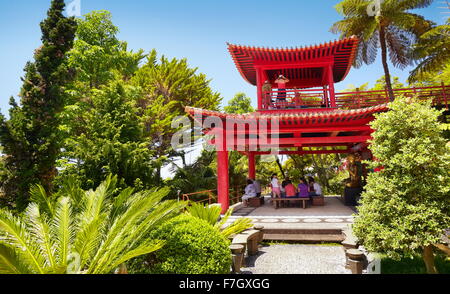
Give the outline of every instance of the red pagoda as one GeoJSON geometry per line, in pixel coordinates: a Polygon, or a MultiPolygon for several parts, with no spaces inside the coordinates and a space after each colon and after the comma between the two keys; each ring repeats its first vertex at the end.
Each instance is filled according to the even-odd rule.
{"type": "MultiPolygon", "coordinates": [[[[354,60],[359,41],[355,36],[346,39],[309,47],[285,49],[277,49],[243,46],[228,44],[228,49],[242,77],[251,84],[257,87],[258,109],[255,113],[240,115],[218,112],[187,107],[186,111],[197,123],[202,125],[203,133],[216,136],[210,143],[216,145],[218,166],[218,201],[225,212],[229,207],[228,151],[237,150],[248,156],[249,171],[248,178],[256,179],[255,156],[270,154],[290,155],[295,154],[315,154],[352,153],[364,151],[367,147],[373,131],[368,124],[374,119],[374,114],[388,110],[389,94],[385,91],[379,91],[344,93],[335,93],[334,84],[343,81],[349,72],[354,60]],[[285,85],[279,85],[280,76],[286,79],[285,85]]],[[[421,95],[426,98],[432,98],[436,104],[448,107],[447,97],[450,93],[450,86],[396,90],[396,95],[421,95]]]]}

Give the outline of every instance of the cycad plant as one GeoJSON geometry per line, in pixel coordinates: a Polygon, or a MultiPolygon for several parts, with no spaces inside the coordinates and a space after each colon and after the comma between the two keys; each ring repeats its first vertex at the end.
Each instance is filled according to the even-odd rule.
{"type": "Polygon", "coordinates": [[[148,232],[179,213],[184,207],[184,203],[173,201],[161,201],[168,193],[168,189],[134,193],[132,188],[125,189],[116,197],[112,197],[116,188],[117,178],[111,176],[96,189],[80,193],[80,189],[65,189],[66,193],[54,201],[49,200],[43,189],[39,186],[33,189],[33,199],[42,199],[36,203],[30,204],[22,216],[17,216],[6,210],[0,210],[0,274],[108,274],[121,267],[127,261],[135,257],[153,252],[161,248],[164,243],[158,240],[147,240],[148,232]]]}
{"type": "Polygon", "coordinates": [[[344,18],[333,25],[331,29],[332,33],[340,33],[342,38],[356,36],[360,39],[360,43],[354,65],[359,68],[362,64],[371,64],[376,60],[379,48],[381,49],[382,61],[385,74],[386,83],[386,87],[389,93],[390,100],[394,101],[394,94],[392,89],[391,78],[388,63],[388,55],[391,62],[394,66],[402,69],[412,64],[414,57],[412,53],[412,46],[417,43],[418,38],[432,28],[433,22],[427,20],[422,16],[409,12],[412,10],[429,6],[433,1],[428,0],[344,0],[336,6],[336,9],[344,18]],[[371,7],[375,8],[375,12],[371,7]]]}
{"type": "Polygon", "coordinates": [[[235,234],[238,234],[252,227],[252,223],[251,219],[245,218],[241,218],[230,224],[224,228],[224,227],[232,213],[233,213],[233,209],[229,209],[225,215],[221,219],[221,207],[216,205],[210,206],[205,206],[201,204],[196,203],[192,203],[192,205],[187,208],[188,213],[192,216],[201,219],[205,221],[211,225],[217,230],[226,238],[227,238],[235,234]]]}

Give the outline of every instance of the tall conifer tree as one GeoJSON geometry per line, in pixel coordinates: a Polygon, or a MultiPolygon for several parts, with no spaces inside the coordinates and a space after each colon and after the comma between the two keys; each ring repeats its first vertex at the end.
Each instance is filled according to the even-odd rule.
{"type": "Polygon", "coordinates": [[[66,53],[72,48],[77,24],[75,18],[68,18],[63,15],[65,5],[64,0],[53,0],[46,19],[40,24],[42,33],[42,46],[35,51],[34,62],[28,62],[25,67],[25,74],[20,94],[21,100],[20,106],[11,98],[10,120],[0,114],[0,141],[3,147],[3,152],[6,157],[5,162],[7,173],[6,178],[2,179],[2,188],[10,201],[15,203],[19,209],[24,208],[28,201],[28,195],[31,185],[41,183],[47,190],[52,190],[52,182],[56,174],[55,161],[60,150],[61,141],[58,130],[59,124],[58,115],[64,107],[64,86],[71,78],[71,73],[66,64],[66,53]]]}

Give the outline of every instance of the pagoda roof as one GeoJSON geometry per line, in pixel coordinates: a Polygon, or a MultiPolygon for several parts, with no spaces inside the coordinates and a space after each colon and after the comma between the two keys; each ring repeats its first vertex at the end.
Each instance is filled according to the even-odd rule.
{"type": "Polygon", "coordinates": [[[308,87],[313,87],[321,85],[322,81],[321,77],[323,73],[320,65],[317,63],[317,68],[313,65],[306,68],[284,68],[282,64],[291,63],[295,63],[300,64],[304,63],[313,64],[322,60],[330,60],[333,64],[333,75],[335,84],[345,79],[351,67],[356,54],[359,42],[358,37],[354,36],[349,38],[344,39],[313,46],[282,49],[278,48],[254,47],[228,44],[228,49],[236,65],[238,70],[246,81],[253,85],[257,86],[256,64],[261,63],[269,63],[273,65],[280,64],[280,68],[272,73],[269,72],[269,79],[273,79],[276,74],[283,74],[291,80],[302,81],[309,81],[308,87]]]}
{"type": "Polygon", "coordinates": [[[246,121],[254,119],[259,120],[268,120],[275,119],[280,122],[280,127],[287,126],[291,127],[296,126],[308,126],[345,125],[352,125],[356,124],[367,123],[371,121],[375,113],[383,112],[388,110],[388,104],[382,104],[376,106],[358,109],[347,110],[339,109],[332,109],[325,111],[307,111],[279,112],[269,113],[259,112],[244,114],[231,114],[215,111],[201,109],[190,107],[186,107],[185,112],[195,119],[195,114],[201,114],[202,118],[207,116],[220,118],[224,120],[229,119],[240,121],[246,121]]]}

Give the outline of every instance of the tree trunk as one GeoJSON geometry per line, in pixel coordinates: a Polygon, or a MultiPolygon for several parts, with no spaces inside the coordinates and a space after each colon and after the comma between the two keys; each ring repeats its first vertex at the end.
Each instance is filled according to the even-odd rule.
{"type": "Polygon", "coordinates": [[[326,166],[326,165],[322,156],[323,155],[318,155],[319,160],[321,165],[322,177],[322,183],[328,190],[329,192],[330,188],[329,179],[328,170],[328,166],[326,166]]]}
{"type": "Polygon", "coordinates": [[[387,56],[387,48],[385,32],[385,27],[381,26],[379,31],[380,37],[380,42],[382,58],[382,62],[385,74],[385,79],[390,101],[393,102],[395,98],[394,93],[392,88],[391,79],[388,63],[387,56]]]}
{"type": "Polygon", "coordinates": [[[433,247],[432,245],[427,245],[429,246],[424,247],[423,254],[423,259],[425,263],[428,275],[429,274],[437,274],[438,272],[435,266],[434,258],[433,247]]]}
{"type": "Polygon", "coordinates": [[[285,174],[282,166],[279,159],[277,159],[276,162],[278,166],[283,177],[283,180],[286,176],[285,174]]]}

